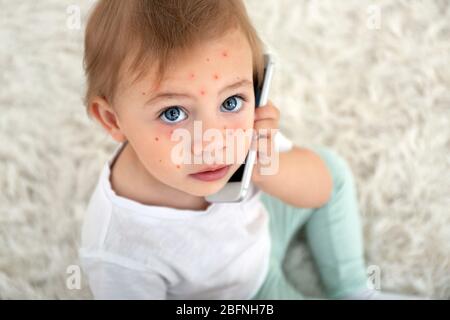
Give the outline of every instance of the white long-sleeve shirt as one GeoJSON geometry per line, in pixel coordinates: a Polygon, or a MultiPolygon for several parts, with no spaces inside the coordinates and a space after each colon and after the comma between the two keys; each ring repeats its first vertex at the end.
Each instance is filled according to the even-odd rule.
{"type": "MultiPolygon", "coordinates": [[[[105,164],[85,215],[79,252],[82,268],[95,299],[249,299],[254,296],[264,280],[268,271],[270,249],[269,216],[259,197],[261,191],[252,183],[244,200],[237,203],[213,203],[204,211],[178,209],[169,207],[146,205],[117,195],[111,187],[110,180],[110,166],[125,145],[121,145],[115,151],[111,159],[105,164]]],[[[292,149],[293,143],[278,131],[274,144],[280,152],[292,149]]]]}

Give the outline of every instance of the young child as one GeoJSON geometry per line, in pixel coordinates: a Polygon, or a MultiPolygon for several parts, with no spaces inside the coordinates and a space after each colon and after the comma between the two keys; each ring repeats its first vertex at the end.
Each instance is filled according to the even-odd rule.
{"type": "MultiPolygon", "coordinates": [[[[324,147],[310,150],[296,146],[278,131],[279,110],[271,103],[255,110],[254,84],[260,84],[263,76],[263,45],[251,23],[241,0],[100,0],[91,14],[86,31],[85,48],[85,67],[87,78],[86,106],[89,115],[96,120],[119,145],[104,167],[90,201],[83,226],[80,259],[95,299],[304,299],[303,295],[287,281],[282,268],[285,252],[295,233],[303,226],[328,297],[363,299],[380,297],[380,293],[367,289],[365,268],[357,201],[352,173],[344,159],[334,152],[324,147]],[[225,135],[226,131],[273,129],[258,137],[275,147],[269,151],[259,150],[258,159],[263,156],[279,156],[279,165],[276,174],[262,175],[260,160],[254,167],[251,190],[241,203],[208,203],[204,197],[220,190],[239,167],[240,163],[229,163],[222,177],[206,181],[193,173],[218,167],[202,164],[177,164],[172,161],[171,152],[177,143],[171,139],[175,129],[184,128],[194,135],[194,121],[200,121],[203,129],[217,129],[225,135]]],[[[192,154],[200,157],[206,144],[201,138],[192,141],[192,154]]],[[[248,152],[251,141],[246,138],[244,148],[248,152]]]]}

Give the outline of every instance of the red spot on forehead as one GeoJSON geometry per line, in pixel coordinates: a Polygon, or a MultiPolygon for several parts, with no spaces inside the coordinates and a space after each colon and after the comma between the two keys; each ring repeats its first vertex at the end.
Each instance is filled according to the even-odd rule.
{"type": "Polygon", "coordinates": [[[206,61],[209,62],[210,62],[210,58],[207,58],[206,61]]]}
{"type": "Polygon", "coordinates": [[[205,95],[205,91],[204,90],[200,90],[202,91],[200,92],[202,96],[205,95]]]}
{"type": "Polygon", "coordinates": [[[144,92],[142,92],[142,95],[146,95],[146,93],[144,92]]]}
{"type": "Polygon", "coordinates": [[[159,141],[159,138],[157,137],[155,137],[155,141],[159,141]]]}
{"type": "Polygon", "coordinates": [[[223,57],[228,57],[228,52],[227,51],[223,51],[222,54],[223,57]]]}
{"type": "Polygon", "coordinates": [[[194,79],[195,78],[195,74],[194,73],[190,73],[189,77],[191,78],[189,79],[194,79]]]}
{"type": "Polygon", "coordinates": [[[219,79],[219,75],[218,74],[214,74],[214,76],[213,76],[215,80],[219,79]]]}
{"type": "Polygon", "coordinates": [[[180,166],[179,165],[175,166],[178,168],[176,169],[180,169],[180,166]]]}

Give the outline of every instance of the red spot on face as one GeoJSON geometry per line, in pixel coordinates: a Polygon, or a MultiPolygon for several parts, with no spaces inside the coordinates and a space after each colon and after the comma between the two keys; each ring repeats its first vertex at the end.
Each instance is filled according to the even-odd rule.
{"type": "Polygon", "coordinates": [[[214,74],[214,76],[213,76],[215,80],[218,80],[219,79],[219,75],[218,74],[214,74]]]}
{"type": "Polygon", "coordinates": [[[144,92],[142,92],[142,95],[146,95],[146,93],[144,92]]]}
{"type": "Polygon", "coordinates": [[[200,92],[203,97],[205,95],[205,91],[204,90],[200,90],[202,91],[200,92]]]}
{"type": "Polygon", "coordinates": [[[227,56],[228,58],[228,52],[227,51],[223,51],[222,54],[222,56],[226,58],[227,56]]]}
{"type": "Polygon", "coordinates": [[[162,161],[160,158],[159,162],[161,163],[162,161]]]}
{"type": "Polygon", "coordinates": [[[193,73],[192,72],[189,76],[190,79],[195,79],[195,74],[193,73]]]}
{"type": "Polygon", "coordinates": [[[157,137],[155,137],[155,141],[159,141],[159,138],[157,137]]]}
{"type": "Polygon", "coordinates": [[[178,168],[176,169],[180,169],[180,166],[179,165],[175,166],[178,168]]]}
{"type": "Polygon", "coordinates": [[[210,59],[208,58],[205,60],[208,62],[210,62],[210,59]]]}

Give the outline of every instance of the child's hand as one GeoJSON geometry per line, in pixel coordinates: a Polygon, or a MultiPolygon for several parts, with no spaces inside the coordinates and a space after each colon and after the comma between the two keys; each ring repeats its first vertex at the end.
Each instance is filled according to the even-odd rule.
{"type": "Polygon", "coordinates": [[[278,130],[279,125],[280,111],[274,106],[270,100],[265,106],[257,107],[255,110],[255,115],[254,126],[255,134],[258,138],[252,143],[256,143],[257,153],[256,163],[255,164],[252,175],[252,181],[257,185],[267,179],[271,175],[261,175],[261,167],[265,167],[269,166],[268,161],[272,161],[273,157],[277,157],[273,138],[278,130]]]}

